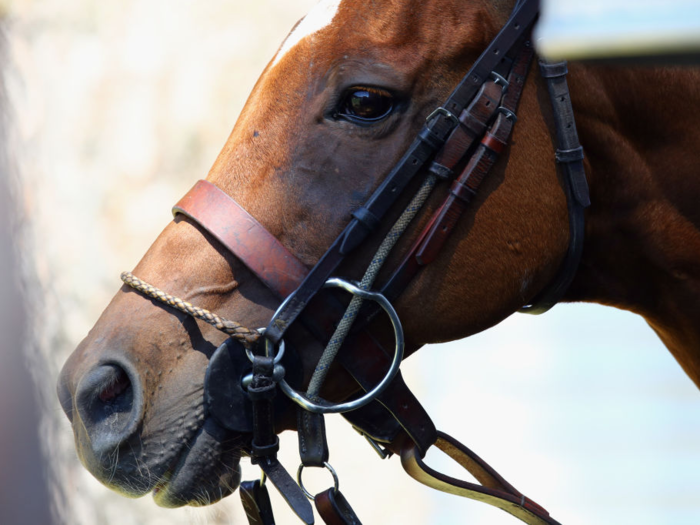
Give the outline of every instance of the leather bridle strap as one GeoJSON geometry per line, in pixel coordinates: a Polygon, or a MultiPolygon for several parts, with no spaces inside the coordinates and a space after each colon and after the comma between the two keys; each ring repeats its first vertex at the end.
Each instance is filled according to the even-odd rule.
{"type": "Polygon", "coordinates": [[[253,217],[233,199],[216,186],[205,180],[200,180],[173,208],[173,215],[182,214],[198,223],[250,269],[279,298],[283,298],[294,292],[307,274],[309,270],[253,217]]]}
{"type": "MultiPolygon", "coordinates": [[[[299,285],[306,271],[304,265],[289,252],[232,198],[212,183],[201,179],[173,208],[174,215],[183,214],[199,225],[216,239],[235,256],[277,296],[283,298],[283,290],[279,285],[290,286],[299,285]],[[257,237],[245,238],[263,233],[265,241],[271,243],[264,252],[251,254],[250,245],[246,247],[245,242],[256,245],[257,237]],[[289,276],[289,280],[279,278],[279,276],[289,276]],[[290,264],[290,272],[285,270],[290,264]],[[293,269],[299,271],[294,275],[293,269]]],[[[382,404],[392,417],[396,419],[422,451],[427,451],[436,438],[435,430],[426,412],[407,386],[399,373],[384,392],[377,397],[377,401],[382,404]]],[[[367,330],[352,335],[346,344],[353,352],[341,351],[337,358],[339,362],[365,390],[369,390],[380,381],[389,364],[389,357],[375,338],[367,330]]],[[[332,333],[334,324],[344,311],[344,307],[330,294],[317,301],[312,301],[301,319],[302,324],[319,340],[326,340],[332,333]]]]}
{"type": "Polygon", "coordinates": [[[551,517],[546,510],[519,492],[478,456],[469,449],[447,434],[439,432],[435,446],[452,458],[476,478],[481,484],[459,480],[438,472],[423,463],[423,455],[414,447],[408,446],[403,449],[401,455],[402,466],[409,475],[418,481],[434,489],[487,503],[506,511],[529,525],[561,525],[551,517]]]}
{"type": "MultiPolygon", "coordinates": [[[[462,172],[452,184],[448,195],[443,203],[433,215],[388,281],[381,289],[381,293],[391,301],[396,300],[421,269],[436,259],[444,244],[456,226],[460,217],[467,209],[482,182],[506,146],[517,118],[516,113],[519,101],[521,97],[533,52],[530,42],[525,41],[521,46],[507,80],[508,86],[500,106],[494,109],[498,114],[490,130],[484,135],[475,152],[462,172]]],[[[371,319],[377,311],[369,307],[364,314],[371,319]]]]}
{"type": "Polygon", "coordinates": [[[561,167],[569,214],[569,229],[570,233],[569,246],[565,257],[554,280],[534,298],[531,304],[520,309],[520,313],[539,314],[544,313],[561,300],[573,280],[578,268],[582,254],[585,230],[584,225],[584,209],[591,205],[583,161],[583,149],[579,142],[571,99],[566,78],[568,71],[566,61],[554,63],[540,61],[540,73],[546,80],[552,106],[557,138],[556,161],[561,167]]]}
{"type": "Polygon", "coordinates": [[[433,154],[443,145],[457,123],[457,116],[473,98],[481,86],[501,61],[504,54],[514,46],[527,32],[537,16],[539,8],[539,0],[525,0],[518,5],[508,21],[465,76],[444,105],[431,115],[423,129],[404,155],[375,192],[361,209],[360,217],[365,216],[372,217],[372,221],[360,220],[357,214],[318,262],[282,309],[269,324],[266,330],[266,337],[276,345],[283,337],[285,332],[303,310],[308,302],[321,288],[346,255],[363,242],[372,231],[368,224],[379,223],[406,187],[424,167],[433,154]]]}

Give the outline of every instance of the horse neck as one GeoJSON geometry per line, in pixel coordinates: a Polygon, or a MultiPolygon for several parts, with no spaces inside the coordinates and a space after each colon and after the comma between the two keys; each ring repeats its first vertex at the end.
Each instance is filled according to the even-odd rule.
{"type": "Polygon", "coordinates": [[[567,299],[597,302],[629,310],[642,315],[657,333],[695,383],[700,387],[700,206],[700,179],[697,175],[700,164],[700,132],[696,124],[700,113],[700,70],[587,67],[573,65],[570,82],[573,102],[581,141],[586,151],[592,204],[588,211],[583,260],[567,299]]]}

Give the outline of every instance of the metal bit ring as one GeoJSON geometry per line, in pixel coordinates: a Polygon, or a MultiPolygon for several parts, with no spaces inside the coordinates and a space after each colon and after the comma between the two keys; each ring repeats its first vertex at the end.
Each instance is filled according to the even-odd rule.
{"type": "MultiPolygon", "coordinates": [[[[305,467],[303,463],[301,463],[297,471],[297,482],[299,486],[308,499],[314,500],[315,498],[305,487],[302,481],[302,472],[305,467]]],[[[339,486],[339,479],[335,470],[328,462],[324,462],[323,466],[330,472],[333,477],[334,483],[334,493],[338,494],[339,486]]]]}
{"type": "Polygon", "coordinates": [[[389,317],[394,331],[395,341],[395,350],[391,365],[385,377],[373,388],[357,399],[338,404],[322,401],[311,400],[294,389],[283,379],[278,383],[282,391],[294,402],[309,412],[320,413],[342,413],[362,407],[376,398],[389,384],[398,372],[404,353],[404,339],[403,330],[398,315],[388,299],[379,293],[364,290],[349,282],[339,278],[331,278],[325,283],[324,288],[333,287],[342,289],[365,299],[377,302],[389,317]]]}

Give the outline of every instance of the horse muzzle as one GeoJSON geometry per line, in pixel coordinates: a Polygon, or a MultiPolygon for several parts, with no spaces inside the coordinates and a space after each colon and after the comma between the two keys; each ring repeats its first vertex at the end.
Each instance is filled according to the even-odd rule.
{"type": "Polygon", "coordinates": [[[70,360],[62,370],[58,386],[58,394],[62,407],[72,424],[78,456],[85,467],[97,480],[111,489],[130,497],[140,497],[152,491],[156,504],[166,507],[210,504],[232,493],[239,486],[241,449],[246,449],[249,438],[243,433],[225,428],[208,415],[202,393],[202,384],[194,381],[168,383],[164,377],[158,385],[153,372],[124,356],[113,358],[104,356],[98,361],[86,366],[70,360]],[[160,398],[158,392],[168,392],[160,398]]]}

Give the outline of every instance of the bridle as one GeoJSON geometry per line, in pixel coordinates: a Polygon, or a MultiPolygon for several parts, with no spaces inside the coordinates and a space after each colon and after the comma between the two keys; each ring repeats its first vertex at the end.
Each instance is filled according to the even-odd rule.
{"type": "MultiPolygon", "coordinates": [[[[352,213],[351,221],[313,268],[309,269],[227,194],[208,181],[199,181],[172,210],[188,217],[215,238],[283,301],[255,344],[252,336],[234,338],[238,327],[231,328],[228,339],[211,357],[205,380],[205,399],[211,416],[231,432],[252,433],[251,461],[264,471],[262,480],[241,483],[241,495],[250,523],[274,524],[265,478],[269,479],[304,523],[314,523],[313,511],[306,497],[313,499],[321,517],[329,524],[360,523],[338,488],[336,474],[329,465],[323,413],[340,412],[383,458],[397,453],[407,474],[434,488],[492,504],[531,524],[558,524],[544,509],[520,493],[474,453],[449,436],[439,431],[402,379],[399,369],[405,346],[401,324],[392,304],[423,267],[433,262],[494,163],[507,146],[533,53],[529,35],[539,12],[539,0],[520,0],[506,23],[442,106],[433,111],[413,143],[366,203],[352,213]],[[340,264],[376,231],[405,189],[414,181],[421,186],[384,240],[361,284],[331,277],[340,264]],[[437,185],[450,180],[450,191],[380,291],[373,291],[374,278],[390,249],[437,185]],[[296,483],[276,459],[279,443],[274,427],[276,414],[288,408],[283,396],[274,398],[278,387],[298,406],[297,417],[301,462],[296,483]],[[301,381],[297,355],[284,341],[285,334],[297,320],[319,341],[331,340],[305,395],[294,389],[301,381]],[[366,393],[337,405],[318,397],[325,371],[332,362],[343,366],[366,393]],[[433,444],[453,458],[480,482],[472,483],[449,477],[426,466],[422,459],[433,444]],[[313,497],[300,482],[303,467],[326,467],[334,474],[335,486],[313,497]],[[369,329],[370,321],[382,310],[389,315],[396,341],[392,359],[369,329]],[[354,296],[349,307],[333,293],[318,293],[324,288],[340,288],[354,296]]],[[[540,71],[546,81],[552,103],[557,139],[556,161],[561,167],[569,212],[570,244],[557,276],[522,312],[542,313],[561,300],[579,265],[583,243],[583,209],[591,204],[566,79],[566,63],[540,63],[540,71]]],[[[152,287],[156,292],[150,295],[176,307],[177,300],[152,287]]],[[[123,279],[132,286],[138,280],[127,274],[123,279]]]]}

